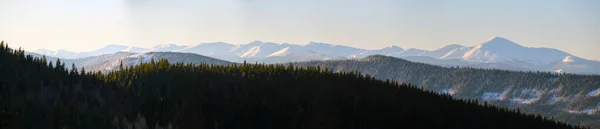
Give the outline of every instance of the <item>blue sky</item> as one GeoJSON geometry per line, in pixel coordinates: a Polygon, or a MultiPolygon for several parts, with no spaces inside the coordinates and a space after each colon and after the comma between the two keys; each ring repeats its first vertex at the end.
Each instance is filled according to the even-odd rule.
{"type": "Polygon", "coordinates": [[[12,46],[19,46],[31,50],[42,48],[86,51],[112,44],[133,45],[143,47],[151,47],[155,45],[171,43],[183,45],[222,41],[237,44],[247,43],[255,40],[304,44],[314,41],[372,49],[395,45],[405,48],[416,48],[433,50],[449,44],[475,45],[493,36],[505,37],[525,46],[556,48],[584,58],[600,60],[600,21],[600,1],[594,0],[439,0],[433,1],[409,0],[232,0],[0,0],[0,38],[10,42],[12,46]]]}

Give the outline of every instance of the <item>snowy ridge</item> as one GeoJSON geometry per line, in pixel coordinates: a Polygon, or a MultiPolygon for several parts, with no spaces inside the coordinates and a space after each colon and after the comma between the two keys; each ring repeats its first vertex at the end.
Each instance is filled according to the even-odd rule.
{"type": "Polygon", "coordinates": [[[253,46],[255,47],[251,47],[249,50],[242,53],[237,56],[244,57],[251,57],[256,56],[259,52],[260,54],[261,49],[260,51],[260,46],[253,46]]]}
{"type": "Polygon", "coordinates": [[[291,47],[287,47],[279,51],[273,53],[267,56],[267,57],[276,56],[283,56],[287,54],[289,54],[288,51],[290,48],[291,47]]]}

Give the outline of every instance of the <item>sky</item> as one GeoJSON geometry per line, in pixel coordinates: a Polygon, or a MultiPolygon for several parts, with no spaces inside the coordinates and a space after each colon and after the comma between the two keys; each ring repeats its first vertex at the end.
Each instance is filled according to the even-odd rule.
{"type": "Polygon", "coordinates": [[[416,48],[428,50],[434,50],[450,44],[457,44],[468,46],[479,44],[492,36],[504,37],[525,46],[555,48],[586,59],[600,60],[600,7],[600,1],[596,0],[438,0],[431,1],[415,0],[0,0],[0,40],[5,40],[13,47],[22,47],[26,50],[47,49],[53,50],[62,49],[74,51],[88,51],[112,44],[130,45],[148,48],[161,44],[191,45],[209,42],[226,42],[234,44],[245,44],[256,40],[281,43],[304,44],[311,42],[321,42],[370,49],[374,49],[395,45],[405,48],[416,48]]]}

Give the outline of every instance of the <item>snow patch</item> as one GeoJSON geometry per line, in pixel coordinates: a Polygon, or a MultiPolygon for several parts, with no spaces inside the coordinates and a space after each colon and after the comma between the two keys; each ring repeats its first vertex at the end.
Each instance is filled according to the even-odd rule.
{"type": "Polygon", "coordinates": [[[247,51],[239,55],[241,57],[249,57],[256,56],[259,52],[260,54],[261,49],[260,51],[260,46],[256,46],[252,47],[247,51]]]}
{"type": "Polygon", "coordinates": [[[556,73],[564,73],[564,70],[563,69],[559,69],[554,71],[556,73]]]}
{"type": "Polygon", "coordinates": [[[456,92],[456,90],[449,88],[445,89],[442,89],[440,92],[444,94],[454,95],[456,92]]]}
{"type": "Polygon", "coordinates": [[[598,109],[586,109],[582,110],[566,110],[570,113],[575,114],[583,114],[592,115],[596,113],[597,111],[598,113],[598,109]]]}
{"type": "Polygon", "coordinates": [[[504,100],[506,96],[507,94],[508,96],[508,91],[511,89],[509,88],[500,93],[496,92],[486,92],[482,95],[482,99],[486,101],[491,100],[504,100]]]}
{"type": "Polygon", "coordinates": [[[136,54],[134,55],[129,56],[126,58],[137,58],[138,60],[142,60],[144,62],[149,62],[152,58],[152,56],[147,54],[136,54]]]}
{"type": "Polygon", "coordinates": [[[569,56],[565,57],[562,61],[562,62],[567,63],[571,63],[575,61],[571,56],[569,56]]]}
{"type": "Polygon", "coordinates": [[[513,93],[513,96],[518,96],[520,97],[511,98],[510,101],[514,103],[525,104],[529,104],[539,101],[541,97],[541,91],[540,91],[533,89],[524,89],[519,93],[513,93]]]}
{"type": "Polygon", "coordinates": [[[590,92],[590,93],[587,94],[587,96],[600,96],[600,88],[599,88],[595,90],[590,92]]]}
{"type": "Polygon", "coordinates": [[[283,49],[273,53],[267,56],[267,57],[276,56],[283,56],[288,53],[288,52],[290,48],[291,47],[287,47],[283,49]]]}

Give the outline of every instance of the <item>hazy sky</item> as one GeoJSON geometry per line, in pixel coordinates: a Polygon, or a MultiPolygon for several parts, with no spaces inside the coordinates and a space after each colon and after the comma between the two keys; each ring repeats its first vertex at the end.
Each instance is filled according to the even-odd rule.
{"type": "Polygon", "coordinates": [[[189,45],[201,43],[222,41],[237,44],[247,43],[255,40],[304,44],[314,41],[372,49],[395,45],[405,48],[436,49],[448,44],[475,45],[493,36],[505,37],[525,46],[556,48],[584,58],[600,60],[600,0],[594,0],[426,0],[238,0],[0,0],[0,39],[8,41],[12,47],[23,47],[29,50],[44,48],[53,50],[62,49],[77,51],[86,51],[102,47],[109,44],[133,45],[147,48],[160,44],[172,43],[182,45],[189,45]]]}

